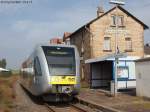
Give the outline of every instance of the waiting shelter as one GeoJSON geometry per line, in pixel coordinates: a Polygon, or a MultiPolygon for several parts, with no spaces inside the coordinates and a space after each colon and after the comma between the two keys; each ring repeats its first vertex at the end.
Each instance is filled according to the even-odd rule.
{"type": "MultiPolygon", "coordinates": [[[[114,82],[115,76],[115,60],[114,56],[106,56],[102,57],[91,59],[85,61],[86,64],[90,64],[90,72],[91,70],[90,77],[90,87],[93,88],[109,90],[111,89],[111,82],[114,82]]],[[[124,58],[119,58],[117,66],[117,75],[118,89],[119,89],[135,88],[136,86],[136,81],[135,66],[135,62],[133,62],[137,59],[139,59],[139,57],[132,56],[128,56],[124,58]]]]}

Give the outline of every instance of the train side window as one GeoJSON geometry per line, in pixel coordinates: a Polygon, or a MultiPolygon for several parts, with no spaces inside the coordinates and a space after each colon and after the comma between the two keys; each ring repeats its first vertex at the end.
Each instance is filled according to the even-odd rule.
{"type": "Polygon", "coordinates": [[[38,76],[42,76],[42,73],[40,63],[38,57],[36,57],[34,61],[34,67],[35,75],[38,76]]]}

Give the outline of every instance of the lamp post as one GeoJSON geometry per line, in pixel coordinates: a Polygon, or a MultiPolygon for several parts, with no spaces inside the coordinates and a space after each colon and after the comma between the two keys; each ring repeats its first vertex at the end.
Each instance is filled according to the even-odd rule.
{"type": "Polygon", "coordinates": [[[115,8],[116,6],[115,11],[116,9],[115,20],[116,29],[115,36],[115,74],[114,81],[115,79],[114,84],[114,96],[117,96],[118,83],[117,78],[117,70],[118,72],[117,68],[118,70],[117,65],[119,58],[117,57],[118,53],[118,14],[117,9],[118,5],[123,5],[126,3],[122,1],[124,0],[110,0],[110,4],[115,4],[115,8]]]}

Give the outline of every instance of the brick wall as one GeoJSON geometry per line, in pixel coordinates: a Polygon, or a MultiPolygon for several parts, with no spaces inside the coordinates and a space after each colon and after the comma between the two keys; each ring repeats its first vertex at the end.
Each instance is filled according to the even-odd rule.
{"type": "MultiPolygon", "coordinates": [[[[93,33],[93,37],[92,46],[93,51],[92,58],[103,56],[109,54],[111,54],[115,52],[115,27],[112,27],[111,24],[111,15],[115,14],[117,12],[114,10],[96,21],[90,25],[91,32],[93,33]],[[111,52],[107,52],[103,51],[104,37],[110,37],[111,39],[111,52]],[[114,32],[109,32],[113,29],[114,32]]],[[[132,52],[127,52],[129,56],[136,56],[143,57],[144,55],[144,31],[143,26],[136,21],[120,10],[118,10],[118,15],[122,15],[124,18],[124,27],[119,27],[118,34],[118,43],[119,49],[121,52],[125,52],[126,48],[126,45],[125,38],[130,37],[132,41],[132,52]]]]}
{"type": "Polygon", "coordinates": [[[80,64],[81,68],[80,66],[80,71],[82,83],[82,85],[87,86],[89,86],[90,72],[90,65],[85,64],[84,61],[87,59],[91,58],[91,54],[90,39],[90,33],[85,29],[81,30],[80,32],[78,32],[71,36],[70,40],[71,44],[76,45],[78,49],[81,59],[80,64]]]}

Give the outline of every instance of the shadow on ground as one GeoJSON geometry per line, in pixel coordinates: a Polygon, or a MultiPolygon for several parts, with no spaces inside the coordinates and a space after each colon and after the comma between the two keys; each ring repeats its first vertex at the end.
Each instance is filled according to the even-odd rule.
{"type": "Polygon", "coordinates": [[[134,88],[130,88],[132,89],[121,89],[117,91],[120,92],[120,93],[132,96],[136,96],[136,89],[134,88]]]}

